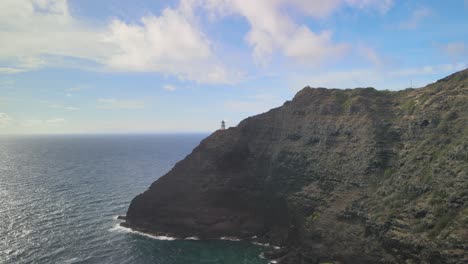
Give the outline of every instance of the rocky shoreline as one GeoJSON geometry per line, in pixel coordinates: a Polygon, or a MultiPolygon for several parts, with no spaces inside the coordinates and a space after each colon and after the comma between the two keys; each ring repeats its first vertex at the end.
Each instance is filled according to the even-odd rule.
{"type": "Polygon", "coordinates": [[[394,92],[363,88],[344,90],[306,87],[282,106],[242,121],[237,127],[217,131],[204,140],[183,160],[177,163],[172,170],[152,184],[148,190],[133,199],[126,214],[124,226],[150,233],[162,232],[179,237],[195,236],[202,238],[236,237],[247,239],[256,236],[261,242],[279,245],[282,249],[265,255],[285,264],[318,263],[406,263],[457,264],[468,263],[468,70],[464,70],[422,88],[394,92]]]}
{"type": "Polygon", "coordinates": [[[185,237],[178,237],[173,234],[164,233],[158,232],[149,232],[148,230],[140,229],[137,227],[133,227],[129,225],[125,222],[126,216],[120,215],[116,217],[116,219],[124,222],[119,223],[119,226],[133,231],[139,233],[146,235],[154,239],[159,240],[166,240],[170,241],[177,240],[193,240],[197,241],[204,240],[224,240],[236,242],[243,241],[251,243],[251,244],[263,247],[266,249],[261,255],[260,257],[267,259],[271,261],[270,263],[277,263],[277,259],[285,255],[287,251],[279,246],[271,245],[267,243],[259,241],[257,236],[249,237],[251,238],[244,239],[233,237],[206,238],[204,239],[195,236],[185,237]]]}

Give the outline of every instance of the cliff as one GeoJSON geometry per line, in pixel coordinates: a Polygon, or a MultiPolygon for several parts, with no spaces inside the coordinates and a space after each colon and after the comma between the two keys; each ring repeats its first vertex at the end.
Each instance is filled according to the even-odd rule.
{"type": "Polygon", "coordinates": [[[464,70],[420,89],[411,89],[394,92],[363,88],[342,90],[306,87],[283,106],[244,120],[236,127],[214,132],[169,172],[152,184],[148,190],[134,198],[128,210],[124,225],[141,231],[158,234],[162,233],[180,237],[198,236],[204,238],[231,236],[246,238],[257,236],[259,240],[279,245],[284,248],[268,255],[283,263],[468,263],[468,70],[464,70]]]}

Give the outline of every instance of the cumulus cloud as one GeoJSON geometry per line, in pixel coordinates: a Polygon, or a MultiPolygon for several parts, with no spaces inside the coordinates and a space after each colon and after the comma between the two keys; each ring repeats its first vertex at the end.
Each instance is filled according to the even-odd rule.
{"type": "Polygon", "coordinates": [[[318,19],[327,17],[343,6],[349,6],[360,9],[369,8],[375,8],[384,13],[392,6],[393,0],[332,0],[328,1],[308,0],[258,0],[254,1],[236,0],[184,0],[185,5],[201,6],[211,12],[211,17],[221,17],[229,15],[240,15],[246,19],[250,25],[250,29],[245,38],[248,44],[252,47],[254,59],[261,64],[266,64],[276,52],[295,61],[316,65],[342,56],[347,49],[347,45],[343,43],[335,43],[332,38],[334,32],[328,31],[315,32],[305,25],[297,24],[285,10],[292,8],[308,16],[318,19]]]}
{"type": "Polygon", "coordinates": [[[145,101],[135,100],[118,99],[114,98],[100,98],[102,99],[98,99],[98,101],[97,108],[104,109],[141,109],[145,107],[145,101]]]}
{"type": "MultiPolygon", "coordinates": [[[[382,13],[387,12],[393,4],[393,0],[258,0],[254,1],[240,0],[180,0],[177,6],[163,9],[159,15],[148,14],[135,22],[128,22],[116,19],[106,23],[90,23],[76,17],[70,12],[67,0],[2,0],[0,4],[0,39],[4,40],[0,52],[0,74],[13,74],[48,66],[77,67],[112,71],[139,72],[153,72],[175,76],[181,79],[204,83],[232,83],[242,78],[242,74],[229,68],[219,58],[213,43],[203,30],[199,21],[202,16],[222,17],[232,15],[240,15],[248,21],[250,28],[245,37],[246,42],[252,47],[254,60],[260,64],[266,64],[274,55],[278,54],[294,61],[315,65],[341,57],[349,47],[346,43],[337,43],[333,38],[333,32],[329,30],[318,31],[295,21],[288,10],[294,9],[300,14],[317,19],[327,18],[342,7],[376,10],[382,13]],[[202,13],[197,13],[199,6],[203,9],[202,13]]],[[[68,91],[68,95],[72,96],[72,91],[68,91]]]]}
{"type": "Polygon", "coordinates": [[[112,71],[130,71],[155,72],[174,75],[180,78],[205,83],[226,83],[237,77],[234,73],[231,77],[228,70],[216,60],[209,40],[200,29],[195,20],[190,19],[191,15],[186,13],[182,8],[165,8],[160,16],[148,15],[138,23],[128,23],[115,19],[108,25],[91,25],[72,16],[66,0],[3,0],[0,4],[0,39],[4,40],[0,52],[0,61],[11,66],[4,68],[0,68],[0,73],[17,73],[50,65],[75,64],[82,60],[88,63],[93,63],[112,71]]]}
{"type": "Polygon", "coordinates": [[[110,34],[107,40],[117,45],[118,52],[109,57],[105,64],[114,69],[128,71],[156,72],[171,73],[183,79],[193,80],[210,83],[220,83],[225,82],[229,79],[227,70],[215,61],[215,57],[212,51],[211,44],[207,36],[189,20],[190,16],[178,10],[166,8],[159,17],[149,16],[142,18],[140,24],[128,24],[115,19],[110,26],[110,34]]]}
{"type": "Polygon", "coordinates": [[[2,40],[2,49],[0,49],[0,59],[10,64],[15,65],[15,68],[23,70],[31,70],[54,62],[53,58],[59,56],[68,56],[90,60],[97,61],[101,60],[103,56],[109,56],[109,50],[103,41],[103,35],[98,28],[90,27],[73,18],[69,13],[67,1],[59,0],[3,0],[0,5],[0,23],[2,27],[0,30],[0,37],[2,40]]]}
{"type": "Polygon", "coordinates": [[[13,120],[8,114],[4,113],[0,113],[0,128],[4,128],[10,125],[12,120],[13,120]]]}

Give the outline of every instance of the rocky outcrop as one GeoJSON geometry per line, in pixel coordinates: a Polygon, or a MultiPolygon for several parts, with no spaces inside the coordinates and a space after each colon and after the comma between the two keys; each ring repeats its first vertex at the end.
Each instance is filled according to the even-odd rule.
{"type": "Polygon", "coordinates": [[[125,225],[145,232],[183,237],[217,238],[223,236],[246,238],[256,236],[259,240],[283,246],[282,250],[266,254],[282,263],[468,263],[468,70],[464,70],[423,88],[394,92],[363,88],[342,90],[306,87],[282,106],[243,121],[236,127],[214,132],[168,173],[153,183],[147,191],[134,198],[127,212],[125,225]]]}

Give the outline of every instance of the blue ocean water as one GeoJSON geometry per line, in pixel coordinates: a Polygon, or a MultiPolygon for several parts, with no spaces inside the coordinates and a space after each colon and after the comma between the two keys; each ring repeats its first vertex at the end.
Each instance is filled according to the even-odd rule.
{"type": "Polygon", "coordinates": [[[117,135],[79,136],[0,136],[0,263],[139,263],[176,264],[220,263],[229,264],[262,264],[267,262],[258,255],[265,249],[246,242],[216,241],[189,241],[183,240],[161,241],[127,231],[119,226],[115,216],[124,214],[132,198],[149,187],[151,183],[170,169],[179,160],[188,154],[206,135],[117,135]]]}

